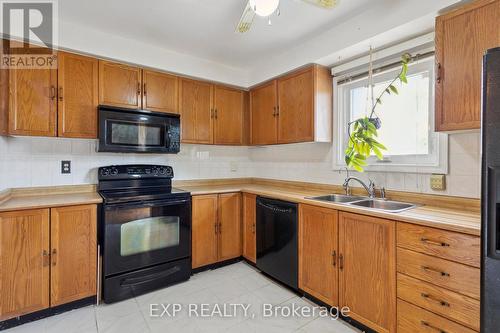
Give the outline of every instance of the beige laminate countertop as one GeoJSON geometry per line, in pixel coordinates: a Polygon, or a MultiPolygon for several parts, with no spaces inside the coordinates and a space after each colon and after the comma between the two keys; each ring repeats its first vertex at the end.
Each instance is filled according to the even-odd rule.
{"type": "Polygon", "coordinates": [[[66,206],[70,206],[90,204],[98,204],[102,202],[102,197],[95,191],[93,192],[70,193],[58,194],[37,194],[17,196],[15,195],[6,198],[2,201],[0,201],[0,212],[11,211],[46,208],[66,206]]]}
{"type": "Polygon", "coordinates": [[[362,214],[432,227],[474,235],[480,236],[481,224],[480,214],[475,212],[461,211],[430,206],[422,206],[399,213],[391,213],[341,204],[325,202],[309,199],[307,197],[323,195],[331,192],[285,188],[277,186],[246,183],[241,184],[219,185],[206,185],[194,186],[188,185],[175,187],[191,192],[192,195],[215,194],[219,193],[242,192],[295,202],[330,208],[342,211],[362,214]]]}

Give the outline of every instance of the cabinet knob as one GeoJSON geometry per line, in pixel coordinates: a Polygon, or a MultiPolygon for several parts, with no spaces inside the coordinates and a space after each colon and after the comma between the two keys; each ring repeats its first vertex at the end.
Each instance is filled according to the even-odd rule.
{"type": "Polygon", "coordinates": [[[59,97],[59,101],[63,101],[63,87],[59,87],[59,91],[58,95],[59,97]]]}
{"type": "Polygon", "coordinates": [[[442,67],[441,63],[436,63],[436,81],[437,83],[441,83],[442,79],[442,67]]]}
{"type": "Polygon", "coordinates": [[[53,248],[51,256],[52,262],[52,266],[56,266],[57,262],[57,251],[58,250],[54,249],[53,248]]]}
{"type": "Polygon", "coordinates": [[[335,268],[336,264],[336,263],[337,257],[336,259],[337,255],[335,249],[332,253],[332,264],[335,268]]]}
{"type": "Polygon", "coordinates": [[[339,266],[340,270],[343,270],[344,266],[344,258],[342,254],[340,254],[339,257],[339,266]]]}

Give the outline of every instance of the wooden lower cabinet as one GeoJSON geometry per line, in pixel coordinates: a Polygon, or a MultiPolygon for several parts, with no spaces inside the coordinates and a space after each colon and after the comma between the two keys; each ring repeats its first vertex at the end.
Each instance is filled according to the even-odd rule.
{"type": "Polygon", "coordinates": [[[243,193],[243,257],[252,262],[256,264],[256,195],[247,193],[243,193]]]}
{"type": "Polygon", "coordinates": [[[1,292],[0,313],[0,320],[4,320],[44,309],[49,307],[49,277],[50,271],[49,253],[50,249],[49,238],[49,209],[42,209],[38,210],[31,210],[0,213],[0,288],[1,292]]]}
{"type": "Polygon", "coordinates": [[[0,320],[5,320],[91,296],[96,295],[96,281],[97,249],[96,229],[97,209],[96,205],[85,205],[48,209],[28,210],[0,213],[0,320]]]}
{"type": "Polygon", "coordinates": [[[234,258],[240,257],[242,253],[241,220],[241,193],[227,193],[225,194],[203,195],[192,197],[192,268],[196,268],[222,261],[234,258]]]}
{"type": "Polygon", "coordinates": [[[96,294],[97,234],[97,207],[93,205],[84,205],[58,208],[51,209],[51,293],[50,302],[51,306],[55,306],[91,296],[96,294]]]}
{"type": "Polygon", "coordinates": [[[381,333],[396,332],[396,221],[355,214],[340,212],[339,217],[339,306],[349,308],[351,318],[381,333]]]}
{"type": "Polygon", "coordinates": [[[338,306],[338,293],[339,289],[338,280],[338,266],[337,262],[338,246],[338,212],[335,210],[300,204],[299,209],[299,288],[304,291],[329,305],[334,306],[338,306]]]}

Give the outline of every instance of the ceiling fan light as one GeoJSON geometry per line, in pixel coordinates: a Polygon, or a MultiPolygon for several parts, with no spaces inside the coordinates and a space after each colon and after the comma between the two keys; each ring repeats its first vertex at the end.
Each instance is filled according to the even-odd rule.
{"type": "Polygon", "coordinates": [[[269,16],[274,13],[277,9],[279,5],[279,0],[250,0],[250,5],[251,7],[257,15],[265,17],[269,16]]]}

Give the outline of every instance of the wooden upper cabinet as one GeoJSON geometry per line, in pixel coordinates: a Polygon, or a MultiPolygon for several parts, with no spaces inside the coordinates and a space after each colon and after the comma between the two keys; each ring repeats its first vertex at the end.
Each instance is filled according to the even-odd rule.
{"type": "Polygon", "coordinates": [[[481,94],[482,60],[484,53],[487,49],[500,46],[500,30],[499,26],[500,8],[500,0],[478,0],[436,18],[436,91],[435,95],[436,131],[443,131],[462,130],[480,128],[481,112],[481,94]]]}
{"type": "Polygon", "coordinates": [[[1,264],[0,275],[0,320],[4,320],[44,309],[49,307],[49,224],[49,209],[44,209],[0,213],[0,260],[1,264]]]}
{"type": "Polygon", "coordinates": [[[247,193],[244,193],[243,196],[243,237],[243,256],[248,260],[256,264],[256,195],[247,193]]]}
{"type": "Polygon", "coordinates": [[[218,260],[222,261],[242,256],[242,243],[241,220],[241,193],[228,193],[219,195],[219,209],[218,213],[219,219],[219,225],[218,229],[219,239],[219,251],[218,260]]]}
{"type": "Polygon", "coordinates": [[[277,86],[277,81],[274,80],[251,90],[250,94],[251,130],[250,134],[251,144],[256,145],[277,144],[277,109],[278,105],[277,86]]]}
{"type": "Polygon", "coordinates": [[[279,102],[278,115],[278,143],[288,143],[310,141],[314,141],[314,72],[310,68],[278,79],[278,98],[279,102]]]}
{"type": "Polygon", "coordinates": [[[217,243],[218,203],[218,195],[201,195],[201,196],[192,196],[192,268],[196,268],[214,263],[217,261],[218,253],[217,243]]]}
{"type": "Polygon", "coordinates": [[[97,255],[97,205],[84,205],[56,208],[51,209],[51,285],[51,306],[55,306],[96,295],[97,255]]]}
{"type": "Polygon", "coordinates": [[[339,285],[340,307],[348,306],[350,310],[350,316],[361,323],[381,333],[389,333],[396,332],[396,222],[388,220],[361,215],[341,212],[339,216],[339,285]]]}
{"type": "Polygon", "coordinates": [[[99,104],[127,108],[138,109],[142,108],[142,72],[141,68],[118,63],[100,60],[99,63],[99,104]]]}
{"type": "Polygon", "coordinates": [[[97,138],[98,118],[97,112],[98,100],[98,59],[64,52],[60,52],[58,58],[58,136],[62,137],[77,138],[97,138]]]}
{"type": "Polygon", "coordinates": [[[13,69],[9,71],[9,86],[10,92],[9,97],[10,101],[9,110],[9,134],[13,135],[44,136],[55,137],[57,130],[56,126],[57,120],[57,70],[49,69],[13,69]]]}
{"type": "Polygon", "coordinates": [[[151,111],[171,113],[178,113],[178,77],[176,76],[164,73],[147,70],[143,70],[143,108],[151,111]]]}
{"type": "Polygon", "coordinates": [[[190,143],[213,144],[213,85],[209,83],[187,79],[180,79],[179,96],[179,108],[181,116],[181,139],[183,143],[190,143]]]}
{"type": "Polygon", "coordinates": [[[304,205],[299,205],[299,288],[322,301],[331,306],[338,306],[338,265],[337,261],[338,255],[338,212],[334,210],[312,206],[304,205]]]}
{"type": "Polygon", "coordinates": [[[331,142],[332,125],[331,121],[333,100],[332,96],[333,85],[329,69],[316,65],[312,65],[283,76],[251,90],[251,143],[255,145],[283,143],[310,142],[331,142]]]}
{"type": "Polygon", "coordinates": [[[243,145],[243,132],[244,100],[244,91],[216,85],[214,88],[214,116],[215,120],[214,125],[214,144],[233,145],[243,145]]]}

